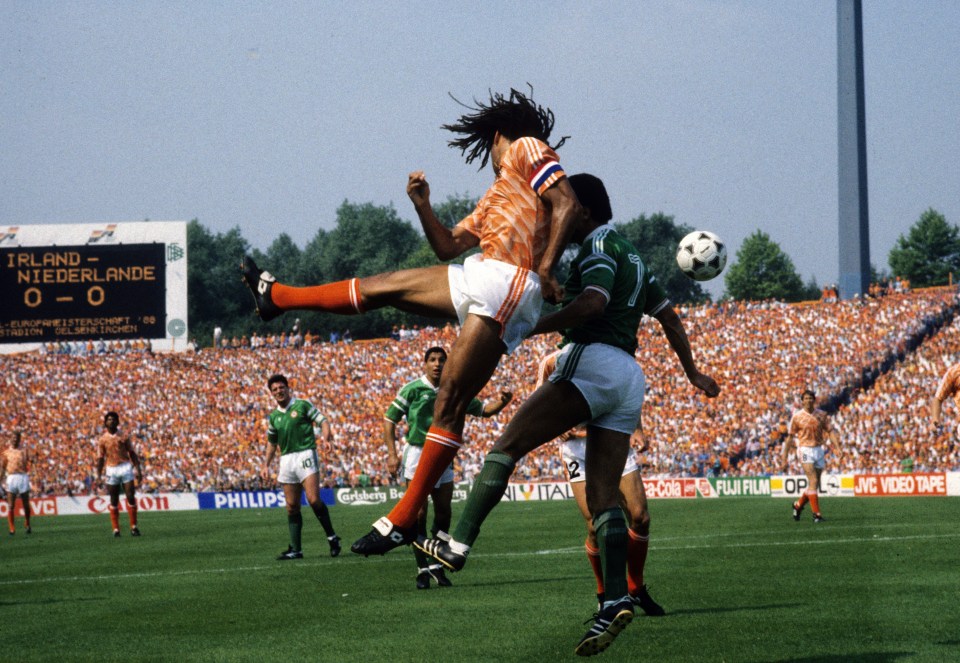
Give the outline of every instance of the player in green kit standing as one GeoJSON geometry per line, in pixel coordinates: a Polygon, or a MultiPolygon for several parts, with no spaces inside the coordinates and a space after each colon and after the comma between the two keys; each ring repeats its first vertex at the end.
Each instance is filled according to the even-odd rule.
{"type": "MultiPolygon", "coordinates": [[[[408,483],[413,477],[420,460],[427,434],[433,421],[434,407],[447,354],[443,348],[434,345],[424,352],[423,376],[404,385],[386,411],[382,437],[388,453],[387,467],[392,474],[401,471],[402,478],[408,483]],[[405,417],[408,427],[402,461],[396,450],[396,427],[405,417]]],[[[445,540],[449,539],[454,476],[453,468],[451,464],[440,477],[430,494],[434,506],[433,537],[445,540]]],[[[431,564],[428,556],[421,551],[413,548],[418,570],[416,585],[418,589],[429,589],[431,578],[442,587],[451,585],[439,563],[431,564]]],[[[495,417],[512,399],[512,392],[501,390],[497,399],[485,402],[473,397],[467,408],[467,414],[482,417],[495,417]]],[[[420,510],[417,521],[417,535],[425,537],[428,517],[427,508],[425,503],[420,510]]]]}
{"type": "Polygon", "coordinates": [[[262,477],[266,482],[270,474],[270,466],[279,449],[280,457],[280,466],[277,480],[283,487],[287,511],[290,542],[288,549],[279,555],[278,560],[302,559],[302,528],[301,499],[304,494],[308,503],[325,531],[330,548],[330,556],[337,557],[341,550],[340,539],[333,527],[328,508],[320,497],[319,480],[319,464],[314,427],[319,426],[326,442],[331,441],[331,430],[326,418],[308,401],[293,397],[286,376],[274,373],[268,380],[267,387],[279,406],[270,413],[267,434],[268,448],[262,471],[262,477]]]}
{"type": "Polygon", "coordinates": [[[533,333],[562,331],[563,339],[554,372],[524,403],[487,456],[450,541],[419,539],[413,544],[451,569],[460,571],[487,515],[500,502],[516,463],[526,454],[586,421],[586,499],[599,546],[606,597],[591,627],[575,647],[575,653],[584,657],[602,652],[633,619],[633,607],[626,576],[627,526],[619,504],[619,487],[632,437],[642,436],[641,414],[646,379],[635,358],[638,325],[644,313],[658,319],[678,357],[691,384],[713,398],[721,391],[713,379],[696,368],[685,332],[677,314],[663,316],[673,309],[661,286],[646,268],[635,247],[607,223],[612,217],[606,191],[598,177],[582,174],[568,178],[584,210],[574,230],[573,239],[582,246],[571,266],[571,274],[564,286],[564,308],[540,318],[533,333]]]}

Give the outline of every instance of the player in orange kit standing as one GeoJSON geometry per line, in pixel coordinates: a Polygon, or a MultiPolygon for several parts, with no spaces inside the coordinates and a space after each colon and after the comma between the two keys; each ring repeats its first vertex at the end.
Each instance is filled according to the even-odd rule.
{"type": "Polygon", "coordinates": [[[111,411],[104,416],[104,424],[107,430],[98,439],[97,482],[103,481],[104,471],[106,475],[106,484],[110,499],[109,511],[114,537],[120,537],[119,516],[119,500],[121,485],[125,493],[132,536],[141,536],[137,523],[137,506],[135,492],[135,478],[137,483],[142,483],[142,475],[140,458],[133,448],[129,437],[118,435],[119,415],[111,411]]]}
{"type": "Polygon", "coordinates": [[[808,482],[807,488],[798,501],[793,504],[793,518],[798,521],[806,502],[810,503],[815,524],[824,521],[819,508],[819,496],[820,478],[825,465],[825,443],[828,439],[835,444],[839,441],[836,433],[832,431],[829,418],[826,412],[816,407],[816,394],[810,389],[803,391],[801,398],[802,407],[794,412],[789,425],[787,440],[783,447],[783,472],[788,468],[790,451],[796,446],[799,459],[808,482]]]}
{"type": "Polygon", "coordinates": [[[29,452],[21,447],[22,432],[18,429],[13,432],[10,446],[0,454],[0,483],[6,476],[6,485],[8,508],[8,526],[10,535],[15,535],[15,513],[16,499],[19,494],[23,507],[26,533],[31,534],[30,487],[28,471],[30,459],[29,452]]]}
{"type": "Polygon", "coordinates": [[[934,396],[931,400],[930,405],[930,412],[931,418],[934,424],[940,424],[942,421],[942,403],[948,398],[953,397],[955,404],[960,412],[960,363],[951,366],[943,375],[934,396]]]}

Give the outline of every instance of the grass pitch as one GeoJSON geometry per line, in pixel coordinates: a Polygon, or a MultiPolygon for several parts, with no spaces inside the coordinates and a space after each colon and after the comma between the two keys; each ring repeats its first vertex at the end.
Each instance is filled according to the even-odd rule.
{"type": "MultiPolygon", "coordinates": [[[[593,577],[582,549],[583,525],[573,502],[503,503],[488,520],[465,570],[451,576],[454,588],[414,589],[415,564],[408,548],[365,560],[346,549],[385,508],[336,506],[331,513],[345,545],[341,558],[331,559],[319,524],[305,514],[304,561],[278,562],[273,559],[288,543],[283,510],[245,510],[140,514],[144,537],[112,539],[107,516],[37,517],[30,537],[21,531],[0,541],[0,609],[4,626],[0,660],[21,661],[437,661],[509,661],[570,660],[595,606],[593,577]]],[[[611,661],[960,661],[960,500],[953,498],[823,499],[825,523],[813,525],[808,509],[800,523],[792,521],[787,500],[784,499],[651,500],[653,526],[646,578],[652,596],[668,610],[665,618],[638,617],[600,658],[611,661]]]]}

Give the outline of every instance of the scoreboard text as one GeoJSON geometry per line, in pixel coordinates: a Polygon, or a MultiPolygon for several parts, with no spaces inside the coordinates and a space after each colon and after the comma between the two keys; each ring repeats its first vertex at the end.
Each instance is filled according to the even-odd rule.
{"type": "Polygon", "coordinates": [[[0,249],[0,288],[3,304],[0,308],[0,343],[14,343],[163,337],[166,320],[166,271],[165,246],[162,242],[145,244],[89,245],[54,247],[24,247],[0,249]]]}

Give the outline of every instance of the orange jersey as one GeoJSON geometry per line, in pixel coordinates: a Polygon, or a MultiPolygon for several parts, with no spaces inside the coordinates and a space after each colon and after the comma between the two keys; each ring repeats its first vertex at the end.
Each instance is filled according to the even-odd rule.
{"type": "Polygon", "coordinates": [[[108,466],[114,466],[131,461],[128,445],[126,443],[126,438],[119,435],[108,432],[104,432],[98,440],[99,457],[106,458],[105,464],[108,466]]]}
{"type": "Polygon", "coordinates": [[[830,423],[828,415],[823,410],[815,409],[811,414],[802,408],[794,412],[789,427],[789,433],[794,436],[799,447],[807,447],[820,446],[830,431],[830,423]]]}
{"type": "Polygon", "coordinates": [[[28,455],[25,449],[9,447],[3,453],[3,459],[7,475],[27,473],[28,467],[28,455]]]}
{"type": "Polygon", "coordinates": [[[500,172],[494,183],[479,201],[475,210],[457,225],[478,237],[483,257],[496,260],[533,271],[537,270],[549,240],[550,218],[539,197],[564,175],[557,153],[545,143],[534,138],[526,137],[514,141],[501,159],[500,172]]]}
{"type": "Polygon", "coordinates": [[[956,404],[960,408],[960,364],[955,364],[948,369],[944,375],[935,394],[937,400],[942,401],[951,396],[953,397],[956,404]]]}

